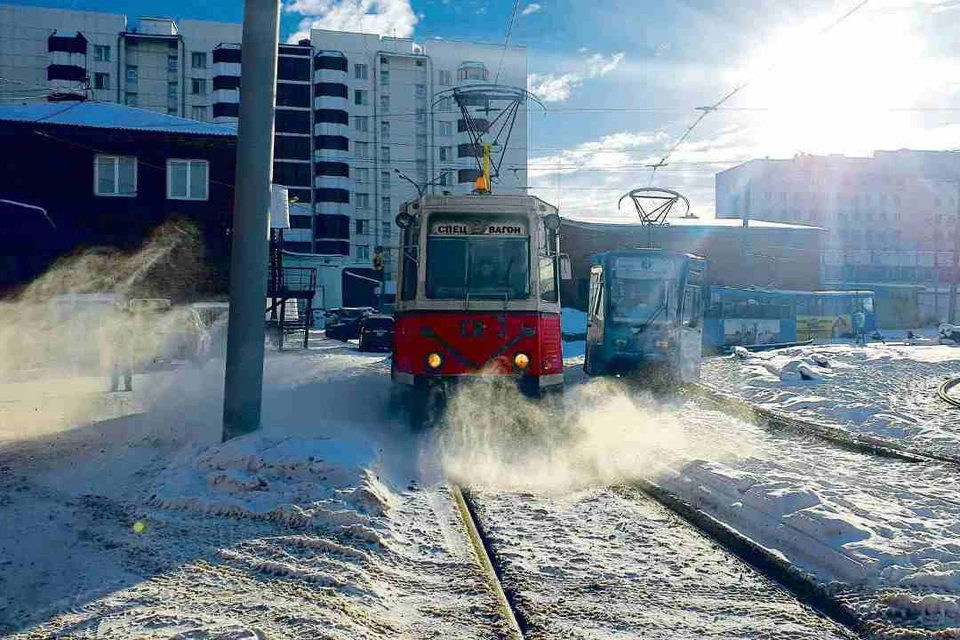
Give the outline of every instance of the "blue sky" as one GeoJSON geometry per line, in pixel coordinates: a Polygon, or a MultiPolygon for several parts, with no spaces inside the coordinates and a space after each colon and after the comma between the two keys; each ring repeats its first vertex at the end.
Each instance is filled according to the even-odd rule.
{"type": "MultiPolygon", "coordinates": [[[[511,41],[528,48],[529,87],[547,100],[548,113],[529,115],[530,182],[538,194],[569,209],[597,215],[614,214],[619,193],[649,183],[650,171],[642,166],[660,157],[698,115],[696,107],[712,104],[740,82],[753,77],[753,83],[725,106],[752,109],[711,113],[672,157],[670,165],[657,174],[654,185],[676,188],[688,195],[697,214],[713,213],[713,173],[752,157],[789,157],[798,153],[840,153],[865,156],[879,148],[960,149],[960,37],[960,0],[872,0],[824,36],[818,33],[861,0],[682,0],[646,3],[636,0],[521,0],[511,41]]],[[[353,29],[360,11],[365,29],[426,40],[436,37],[502,43],[514,1],[508,0],[284,0],[283,39],[310,24],[353,29]]],[[[217,0],[141,0],[133,10],[122,0],[31,0],[30,4],[116,12],[233,21],[242,19],[242,3],[217,0]]]]}

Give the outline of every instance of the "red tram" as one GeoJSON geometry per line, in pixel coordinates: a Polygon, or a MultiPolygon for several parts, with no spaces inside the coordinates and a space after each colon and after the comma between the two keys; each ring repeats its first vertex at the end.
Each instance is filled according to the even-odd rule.
{"type": "Polygon", "coordinates": [[[523,392],[535,396],[563,385],[559,287],[560,283],[559,218],[556,208],[530,195],[429,195],[405,204],[396,220],[401,229],[392,374],[394,382],[415,388],[414,399],[429,396],[429,390],[479,374],[514,376],[523,392]]]}

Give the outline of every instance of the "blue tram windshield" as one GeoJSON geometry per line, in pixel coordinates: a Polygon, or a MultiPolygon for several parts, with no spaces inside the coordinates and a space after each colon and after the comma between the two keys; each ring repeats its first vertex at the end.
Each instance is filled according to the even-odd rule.
{"type": "Polygon", "coordinates": [[[609,281],[610,313],[613,322],[634,323],[662,323],[670,320],[671,297],[670,292],[676,290],[676,280],[621,278],[613,278],[609,281]]]}
{"type": "Polygon", "coordinates": [[[429,237],[427,244],[426,296],[430,298],[453,299],[524,299],[529,297],[529,240],[525,237],[521,238],[487,237],[429,237]]]}

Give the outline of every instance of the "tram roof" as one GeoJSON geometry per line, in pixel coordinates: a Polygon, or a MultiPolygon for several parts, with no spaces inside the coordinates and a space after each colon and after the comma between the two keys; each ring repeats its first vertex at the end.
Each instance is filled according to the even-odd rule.
{"type": "Polygon", "coordinates": [[[875,295],[874,290],[860,289],[838,290],[800,290],[778,289],[756,288],[746,288],[722,286],[712,286],[711,289],[717,289],[740,292],[745,294],[754,293],[763,293],[802,296],[831,296],[860,295],[875,295]]]}

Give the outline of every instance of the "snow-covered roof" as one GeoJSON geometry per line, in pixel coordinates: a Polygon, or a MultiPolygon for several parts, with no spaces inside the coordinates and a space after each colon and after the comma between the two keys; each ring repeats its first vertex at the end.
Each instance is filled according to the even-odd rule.
{"type": "Polygon", "coordinates": [[[8,104],[0,105],[0,121],[26,122],[123,130],[152,131],[193,135],[236,136],[236,126],[202,122],[113,103],[90,101],[66,102],[43,102],[8,104]]]}
{"type": "MultiPolygon", "coordinates": [[[[622,216],[594,216],[578,218],[572,218],[562,215],[564,223],[585,227],[625,227],[638,228],[643,226],[638,218],[622,216]]],[[[743,226],[743,221],[738,218],[701,218],[669,217],[666,222],[670,226],[679,227],[738,228],[743,226]]],[[[799,229],[818,230],[822,227],[806,225],[785,223],[750,219],[749,226],[753,228],[778,229],[799,229]]]]}

